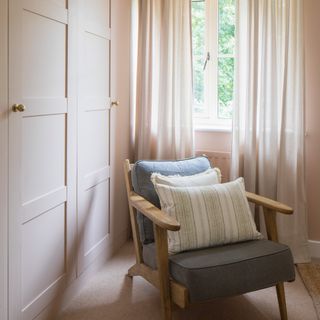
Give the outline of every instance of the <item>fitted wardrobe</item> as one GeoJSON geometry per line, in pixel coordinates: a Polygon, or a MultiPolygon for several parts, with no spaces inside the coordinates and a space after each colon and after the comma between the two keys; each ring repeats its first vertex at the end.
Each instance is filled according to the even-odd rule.
{"type": "Polygon", "coordinates": [[[0,70],[0,215],[0,319],[17,320],[46,319],[54,309],[60,309],[96,269],[106,261],[126,240],[128,232],[128,218],[122,174],[122,160],[129,156],[129,118],[130,0],[0,0],[0,70]]]}

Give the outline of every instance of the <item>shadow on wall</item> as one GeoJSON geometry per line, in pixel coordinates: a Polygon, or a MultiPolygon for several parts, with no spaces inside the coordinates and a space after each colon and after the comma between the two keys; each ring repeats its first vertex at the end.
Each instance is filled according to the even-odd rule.
{"type": "Polygon", "coordinates": [[[62,308],[68,286],[71,282],[76,271],[78,256],[80,252],[80,249],[83,243],[86,230],[86,226],[91,214],[95,199],[95,192],[92,192],[92,196],[88,202],[88,206],[86,212],[86,214],[84,218],[80,229],[78,229],[78,236],[73,238],[73,242],[70,247],[69,253],[66,257],[66,269],[65,278],[57,289],[54,297],[46,312],[46,320],[50,320],[57,319],[58,315],[62,308]]]}

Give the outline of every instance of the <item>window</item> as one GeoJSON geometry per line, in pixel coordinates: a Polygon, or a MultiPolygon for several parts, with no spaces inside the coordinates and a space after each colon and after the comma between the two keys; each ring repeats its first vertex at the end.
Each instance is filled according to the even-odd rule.
{"type": "Polygon", "coordinates": [[[231,124],[233,104],[234,72],[235,23],[235,0],[192,0],[192,38],[193,42],[194,106],[195,121],[196,127],[230,128],[231,124]]]}

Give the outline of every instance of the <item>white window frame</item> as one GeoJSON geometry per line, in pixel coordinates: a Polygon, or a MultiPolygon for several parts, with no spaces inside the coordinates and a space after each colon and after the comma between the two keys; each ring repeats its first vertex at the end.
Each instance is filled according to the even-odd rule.
{"type": "Polygon", "coordinates": [[[219,6],[218,0],[204,0],[205,4],[205,52],[210,52],[210,59],[207,63],[206,68],[204,71],[204,104],[206,112],[202,115],[194,113],[194,124],[196,130],[203,130],[230,131],[232,127],[232,119],[226,119],[218,118],[218,108],[219,104],[218,97],[218,64],[219,58],[234,58],[234,54],[219,54],[218,42],[219,14],[218,10],[219,6]]]}

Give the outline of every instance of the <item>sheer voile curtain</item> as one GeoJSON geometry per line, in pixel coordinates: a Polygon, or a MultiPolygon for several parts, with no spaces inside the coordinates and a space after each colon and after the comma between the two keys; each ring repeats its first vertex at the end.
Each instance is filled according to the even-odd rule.
{"type": "Polygon", "coordinates": [[[191,11],[190,1],[182,0],[134,0],[133,4],[132,65],[132,111],[131,115],[132,123],[131,131],[134,159],[175,159],[189,157],[194,154],[193,139],[193,119],[192,114],[193,104],[192,81],[191,11]]]}
{"type": "Polygon", "coordinates": [[[291,205],[294,209],[294,215],[286,217],[282,215],[278,219],[280,241],[289,245],[293,252],[296,262],[304,262],[309,261],[307,234],[306,204],[304,172],[304,67],[303,44],[303,5],[301,0],[237,0],[237,47],[235,83],[235,106],[233,122],[233,137],[231,175],[234,178],[238,176],[244,176],[247,190],[264,195],[291,205]]]}

